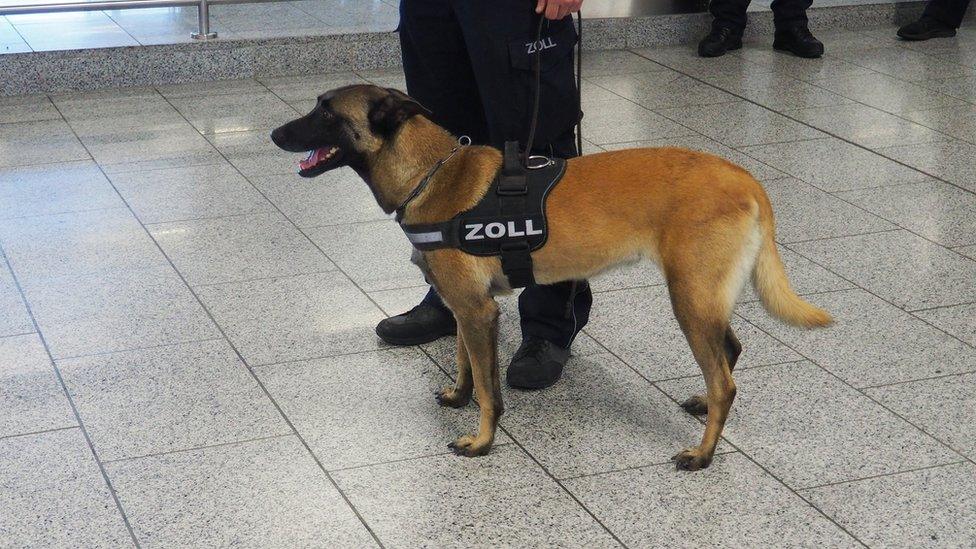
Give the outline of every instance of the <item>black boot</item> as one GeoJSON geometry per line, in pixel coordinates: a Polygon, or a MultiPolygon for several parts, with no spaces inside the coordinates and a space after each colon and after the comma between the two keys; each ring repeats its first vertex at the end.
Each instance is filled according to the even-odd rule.
{"type": "Polygon", "coordinates": [[[417,345],[431,342],[443,336],[456,334],[456,321],[450,310],[430,303],[426,300],[409,311],[400,315],[385,319],[378,324],[375,329],[376,334],[385,342],[395,345],[417,345]]]}
{"type": "Polygon", "coordinates": [[[952,37],[956,35],[956,30],[940,22],[933,18],[923,16],[919,20],[905,25],[898,29],[897,35],[903,39],[914,41],[921,41],[941,37],[952,37]]]}
{"type": "Polygon", "coordinates": [[[773,45],[774,49],[788,51],[799,57],[806,58],[818,58],[822,56],[824,52],[824,47],[823,43],[816,39],[805,24],[798,24],[782,30],[776,30],[773,45]]]}
{"type": "Polygon", "coordinates": [[[723,55],[728,51],[739,49],[742,47],[742,33],[727,26],[719,25],[714,25],[712,31],[701,40],[698,48],[698,52],[701,57],[718,57],[723,55]]]}
{"type": "Polygon", "coordinates": [[[564,367],[570,355],[570,351],[541,338],[533,337],[527,337],[523,342],[513,357],[506,374],[506,381],[510,387],[521,389],[542,389],[550,386],[559,380],[564,367]]]}

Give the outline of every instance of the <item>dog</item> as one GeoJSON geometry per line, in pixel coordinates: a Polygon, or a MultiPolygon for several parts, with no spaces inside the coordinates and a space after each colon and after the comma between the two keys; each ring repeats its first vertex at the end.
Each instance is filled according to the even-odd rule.
{"type": "MultiPolygon", "coordinates": [[[[643,258],[655,261],[665,276],[674,313],[706,381],[706,394],[692,396],[681,406],[690,413],[708,415],[701,443],[672,457],[679,469],[696,470],[709,466],[737,390],[732,373],[742,348],[729,324],[734,304],[749,277],[766,309],[776,318],[795,326],[810,328],[831,324],[830,314],[801,299],[791,288],[775,244],[773,210],[763,187],[744,169],[714,155],[675,147],[634,149],[586,155],[568,160],[563,178],[550,193],[546,205],[549,235],[545,245],[530,254],[535,280],[540,284],[589,279],[611,268],[643,258]]],[[[300,164],[300,176],[311,177],[347,165],[367,183],[381,209],[389,215],[404,203],[402,223],[423,224],[446,221],[478,204],[502,165],[502,152],[487,146],[462,146],[450,157],[459,140],[432,121],[428,110],[401,91],[369,85],[339,87],[320,96],[311,112],[272,131],[272,142],[285,151],[309,153],[300,164]],[[414,193],[437,162],[444,161],[419,194],[414,193]]],[[[457,455],[476,456],[489,452],[503,408],[497,359],[498,307],[493,296],[512,291],[497,256],[476,256],[451,248],[423,252],[425,274],[458,320],[456,383],[437,392],[436,399],[441,406],[458,407],[468,405],[474,391],[481,413],[477,433],[462,436],[449,445],[457,455]]]]}

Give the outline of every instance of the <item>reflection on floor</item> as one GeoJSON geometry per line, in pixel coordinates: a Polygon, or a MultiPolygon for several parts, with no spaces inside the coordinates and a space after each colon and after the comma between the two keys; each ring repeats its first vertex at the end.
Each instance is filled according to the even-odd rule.
{"type": "MultiPolygon", "coordinates": [[[[680,145],[714,152],[745,166],[764,182],[776,209],[782,253],[798,292],[837,315],[837,326],[814,333],[790,329],[772,321],[746,292],[733,322],[746,350],[735,373],[739,391],[718,457],[708,471],[676,472],[667,458],[699,437],[703,426],[676,405],[703,384],[672,317],[660,275],[646,265],[596,279],[593,318],[577,341],[564,380],[537,394],[506,390],[507,407],[497,448],[487,458],[463,459],[447,453],[446,443],[475,424],[476,409],[440,410],[430,394],[454,374],[453,340],[403,350],[384,346],[372,333],[377,320],[413,305],[425,290],[408,257],[408,245],[353,174],[343,170],[311,181],[294,175],[297,159],[270,146],[268,129],[308,108],[313,97],[327,88],[362,80],[402,87],[398,72],[323,75],[0,99],[0,536],[11,546],[320,546],[818,546],[974,546],[976,532],[976,152],[976,31],[924,44],[897,44],[888,28],[823,36],[830,55],[817,61],[794,59],[755,44],[721,59],[702,60],[688,47],[608,52],[586,56],[584,99],[587,152],[641,145],[680,145]]],[[[503,299],[502,362],[507,361],[519,339],[512,297],[503,299]]]]}

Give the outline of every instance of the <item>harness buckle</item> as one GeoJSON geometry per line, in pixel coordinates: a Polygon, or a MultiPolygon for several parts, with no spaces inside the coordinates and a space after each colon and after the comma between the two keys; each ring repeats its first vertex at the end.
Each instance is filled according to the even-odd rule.
{"type": "Polygon", "coordinates": [[[528,194],[528,187],[525,175],[504,175],[496,188],[496,193],[501,196],[520,196],[528,194]]]}

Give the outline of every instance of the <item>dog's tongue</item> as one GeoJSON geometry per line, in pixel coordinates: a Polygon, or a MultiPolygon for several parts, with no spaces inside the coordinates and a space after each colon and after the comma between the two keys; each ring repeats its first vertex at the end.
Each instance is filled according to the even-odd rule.
{"type": "Polygon", "coordinates": [[[309,153],[308,157],[304,160],[300,161],[300,167],[303,171],[311,168],[318,164],[324,157],[326,152],[324,148],[320,148],[314,150],[309,153]]]}

